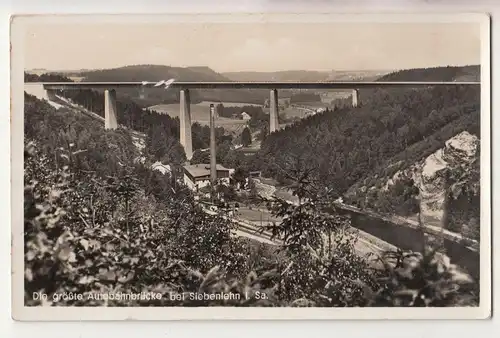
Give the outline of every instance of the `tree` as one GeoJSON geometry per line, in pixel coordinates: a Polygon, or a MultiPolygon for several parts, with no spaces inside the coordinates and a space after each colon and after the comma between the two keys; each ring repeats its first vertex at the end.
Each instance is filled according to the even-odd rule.
{"type": "Polygon", "coordinates": [[[190,161],[191,164],[206,164],[210,162],[210,153],[207,151],[196,150],[193,154],[192,158],[190,161]]]}
{"type": "Polygon", "coordinates": [[[242,142],[243,146],[247,147],[247,146],[251,145],[252,141],[252,136],[250,131],[248,127],[245,127],[242,133],[241,139],[242,137],[242,142]]]}
{"type": "Polygon", "coordinates": [[[260,132],[258,136],[258,139],[263,142],[264,141],[265,141],[269,133],[269,128],[267,124],[263,124],[260,132]]]}
{"type": "Polygon", "coordinates": [[[216,193],[226,202],[230,201],[235,200],[237,195],[236,194],[235,189],[232,185],[218,184],[217,184],[215,188],[216,193]]]}
{"type": "Polygon", "coordinates": [[[245,167],[245,169],[247,164],[246,161],[246,156],[241,152],[237,150],[228,150],[227,154],[224,156],[221,163],[227,168],[232,168],[245,167]]]}
{"type": "Polygon", "coordinates": [[[309,93],[296,93],[298,94],[293,94],[290,99],[290,103],[313,102],[321,102],[321,98],[319,94],[309,93]]]}
{"type": "Polygon", "coordinates": [[[216,108],[216,112],[217,116],[225,116],[224,113],[224,105],[222,103],[218,103],[220,104],[217,104],[216,108]]]}
{"type": "Polygon", "coordinates": [[[246,183],[247,178],[248,180],[248,171],[241,167],[237,167],[234,172],[233,177],[233,179],[236,184],[240,184],[240,187],[243,187],[246,183]]]}
{"type": "Polygon", "coordinates": [[[167,164],[181,165],[185,161],[186,157],[183,148],[173,135],[169,135],[161,125],[150,128],[146,142],[146,152],[151,155],[154,160],[167,164]]]}
{"type": "Polygon", "coordinates": [[[216,155],[216,159],[217,163],[221,163],[221,164],[226,162],[225,159],[229,154],[231,151],[231,142],[229,141],[224,141],[217,145],[216,155]]]}
{"type": "Polygon", "coordinates": [[[309,169],[297,165],[296,170],[289,177],[293,182],[293,195],[298,196],[299,200],[298,204],[293,204],[286,200],[276,197],[268,201],[268,206],[274,215],[283,219],[280,223],[263,227],[272,233],[272,238],[277,238],[283,241],[283,248],[291,258],[286,266],[279,267],[281,279],[278,286],[278,294],[287,299],[301,299],[300,303],[305,305],[318,306],[362,306],[365,302],[363,289],[359,284],[360,280],[370,286],[376,286],[376,282],[369,270],[366,260],[356,255],[354,245],[357,240],[356,236],[350,229],[350,222],[348,218],[335,213],[327,213],[322,210],[322,206],[332,205],[333,201],[329,192],[318,188],[309,178],[312,173],[309,169]]]}
{"type": "Polygon", "coordinates": [[[249,179],[248,185],[248,189],[250,190],[249,194],[250,200],[257,201],[259,197],[258,191],[254,180],[253,179],[249,179]]]}

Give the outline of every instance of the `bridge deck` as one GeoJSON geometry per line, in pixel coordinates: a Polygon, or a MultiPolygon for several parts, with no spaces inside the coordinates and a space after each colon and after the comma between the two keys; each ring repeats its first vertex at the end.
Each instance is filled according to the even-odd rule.
{"type": "MultiPolygon", "coordinates": [[[[170,88],[185,89],[291,89],[295,88],[308,89],[354,89],[365,88],[388,87],[408,87],[412,88],[432,86],[453,85],[480,85],[480,82],[476,82],[472,81],[468,82],[390,82],[364,81],[342,81],[320,82],[186,82],[181,81],[170,84],[170,88]]],[[[128,88],[154,88],[157,82],[148,82],[146,85],[141,82],[47,82],[39,83],[34,82],[25,84],[42,85],[46,89],[60,90],[79,89],[105,89],[128,88]]],[[[163,88],[162,85],[157,88],[163,88]]]]}

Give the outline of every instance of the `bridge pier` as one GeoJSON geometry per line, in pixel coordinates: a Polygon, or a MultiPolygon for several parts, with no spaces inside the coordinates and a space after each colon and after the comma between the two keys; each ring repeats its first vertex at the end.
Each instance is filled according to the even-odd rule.
{"type": "Polygon", "coordinates": [[[359,90],[355,89],[353,89],[352,94],[352,107],[357,108],[359,104],[359,90]]]}
{"type": "Polygon", "coordinates": [[[184,149],[187,159],[189,160],[193,157],[192,140],[192,126],[191,122],[190,99],[190,94],[188,89],[180,90],[180,110],[179,114],[180,124],[180,142],[184,149]]]}
{"type": "Polygon", "coordinates": [[[104,106],[105,104],[105,129],[117,129],[118,127],[117,117],[116,98],[116,91],[112,89],[110,90],[105,90],[104,95],[105,101],[104,106]]]}
{"type": "Polygon", "coordinates": [[[278,93],[276,89],[270,90],[270,128],[269,130],[271,134],[279,129],[279,120],[278,118],[279,114],[278,93]]]}
{"type": "Polygon", "coordinates": [[[45,89],[45,96],[46,100],[51,101],[55,101],[57,99],[56,94],[56,90],[50,89],[45,89]]]}

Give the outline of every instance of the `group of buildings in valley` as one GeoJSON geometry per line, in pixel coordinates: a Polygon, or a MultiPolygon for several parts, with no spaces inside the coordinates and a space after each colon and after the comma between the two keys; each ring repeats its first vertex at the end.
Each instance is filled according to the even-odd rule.
{"type": "Polygon", "coordinates": [[[246,121],[252,120],[251,119],[252,117],[247,112],[243,112],[238,114],[234,114],[233,113],[232,118],[236,119],[240,119],[246,121]]]}
{"type": "MultiPolygon", "coordinates": [[[[198,191],[203,188],[209,186],[211,182],[210,164],[191,164],[183,167],[184,171],[184,182],[187,187],[193,191],[198,191]]],[[[230,183],[230,178],[235,170],[226,168],[219,164],[216,164],[217,181],[222,184],[229,185],[230,183]]]]}
{"type": "MultiPolygon", "coordinates": [[[[197,192],[206,187],[210,186],[211,182],[210,168],[210,164],[192,164],[183,166],[183,177],[184,183],[191,191],[197,192]]],[[[224,185],[230,185],[232,182],[232,177],[235,171],[234,169],[226,168],[218,163],[216,166],[216,175],[218,183],[224,185]]],[[[248,179],[253,178],[260,177],[260,171],[256,171],[254,172],[250,172],[247,181],[248,183],[248,179]]],[[[238,185],[237,184],[237,188],[245,188],[238,185]]]]}

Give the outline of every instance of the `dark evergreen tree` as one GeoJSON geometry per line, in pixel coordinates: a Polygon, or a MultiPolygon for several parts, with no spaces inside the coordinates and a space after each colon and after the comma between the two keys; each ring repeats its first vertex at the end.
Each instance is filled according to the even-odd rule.
{"type": "Polygon", "coordinates": [[[151,128],[146,141],[146,153],[151,155],[151,158],[166,164],[181,165],[186,159],[183,148],[173,135],[169,135],[162,126],[157,126],[152,128],[151,128]]]}
{"type": "Polygon", "coordinates": [[[248,127],[245,127],[242,133],[241,137],[243,146],[248,147],[252,142],[252,136],[250,131],[248,127]]]}

